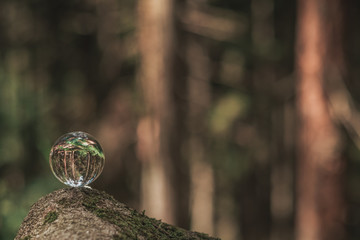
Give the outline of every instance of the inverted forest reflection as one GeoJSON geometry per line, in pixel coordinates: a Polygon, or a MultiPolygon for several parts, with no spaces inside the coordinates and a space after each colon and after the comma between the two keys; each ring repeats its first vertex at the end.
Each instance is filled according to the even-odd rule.
{"type": "Polygon", "coordinates": [[[359,239],[360,205],[359,95],[358,64],[360,58],[359,33],[354,23],[359,21],[360,5],[355,1],[342,4],[337,0],[326,8],[323,16],[308,6],[320,6],[324,0],[287,1],[271,0],[187,0],[122,0],[14,1],[6,0],[0,3],[0,239],[12,239],[33,202],[46,194],[63,187],[52,174],[49,165],[50,148],[56,139],[65,133],[78,130],[90,133],[100,142],[106,155],[106,162],[102,175],[90,186],[105,191],[131,207],[169,223],[229,240],[283,240],[359,239]]]}

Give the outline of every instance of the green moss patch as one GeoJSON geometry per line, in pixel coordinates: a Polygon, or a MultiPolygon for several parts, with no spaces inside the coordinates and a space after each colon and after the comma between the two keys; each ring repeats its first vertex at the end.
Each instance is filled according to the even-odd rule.
{"type": "Polygon", "coordinates": [[[24,236],[26,237],[19,239],[22,240],[30,240],[32,238],[29,236],[24,236]]]}
{"type": "Polygon", "coordinates": [[[46,215],[44,219],[44,223],[42,224],[46,224],[54,222],[58,217],[58,213],[54,211],[49,212],[47,215],[46,215]]]}
{"type": "Polygon", "coordinates": [[[131,240],[133,239],[128,237],[128,236],[121,234],[117,234],[113,235],[113,240],[131,240]]]}
{"type": "Polygon", "coordinates": [[[120,231],[113,235],[113,239],[120,239],[124,240],[133,239],[137,239],[142,236],[145,236],[149,239],[161,239],[159,240],[172,239],[186,240],[193,239],[214,239],[205,234],[190,232],[185,230],[146,216],[144,211],[140,213],[128,207],[124,207],[121,209],[114,210],[109,208],[105,208],[105,200],[109,200],[115,203],[117,201],[105,193],[95,194],[87,194],[86,190],[83,191],[88,195],[82,200],[82,206],[87,210],[103,220],[119,227],[120,231]],[[123,211],[128,212],[130,211],[130,214],[124,214],[123,211]]]}
{"type": "Polygon", "coordinates": [[[88,199],[84,199],[82,204],[86,209],[94,214],[98,217],[104,220],[121,228],[123,232],[121,235],[114,235],[114,239],[136,239],[140,236],[150,236],[155,239],[161,239],[165,235],[170,236],[170,238],[179,239],[190,239],[187,235],[185,230],[175,227],[152,218],[150,218],[132,209],[130,216],[127,216],[116,211],[111,210],[102,208],[97,206],[100,202],[100,198],[97,196],[88,199]]]}

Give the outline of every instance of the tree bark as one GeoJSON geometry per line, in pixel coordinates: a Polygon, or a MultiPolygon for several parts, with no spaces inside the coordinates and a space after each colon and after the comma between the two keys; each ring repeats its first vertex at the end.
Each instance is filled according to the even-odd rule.
{"type": "Polygon", "coordinates": [[[344,174],[345,162],[342,156],[342,149],[340,132],[333,120],[329,107],[329,102],[326,90],[326,86],[331,77],[338,76],[343,69],[343,52],[341,42],[341,1],[309,0],[298,0],[297,60],[298,81],[297,86],[298,111],[300,119],[299,146],[297,182],[297,214],[296,223],[298,240],[336,240],[345,239],[345,216],[346,210],[344,196],[344,174]]]}
{"type": "Polygon", "coordinates": [[[27,216],[24,220],[15,238],[16,240],[25,239],[216,239],[205,234],[189,231],[167,224],[155,219],[147,217],[144,213],[140,213],[115,200],[112,196],[94,189],[88,188],[68,188],[55,191],[39,199],[31,208],[27,216]]]}

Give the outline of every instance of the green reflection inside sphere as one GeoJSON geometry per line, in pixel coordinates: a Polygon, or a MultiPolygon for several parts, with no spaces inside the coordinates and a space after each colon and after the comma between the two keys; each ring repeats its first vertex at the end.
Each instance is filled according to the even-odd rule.
{"type": "Polygon", "coordinates": [[[49,160],[51,169],[56,178],[66,185],[74,187],[80,187],[88,185],[96,179],[101,173],[103,169],[105,161],[105,157],[102,149],[100,145],[94,137],[87,133],[79,131],[68,133],[60,137],[55,143],[51,149],[49,160]]]}

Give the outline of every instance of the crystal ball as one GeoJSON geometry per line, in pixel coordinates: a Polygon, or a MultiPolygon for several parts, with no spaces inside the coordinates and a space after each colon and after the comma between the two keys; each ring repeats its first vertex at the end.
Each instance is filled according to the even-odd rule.
{"type": "Polygon", "coordinates": [[[96,139],[88,133],[78,131],[76,132],[71,132],[64,135],[59,138],[52,147],[50,154],[49,161],[51,169],[56,178],[66,185],[73,187],[82,187],[87,185],[94,181],[101,173],[103,169],[105,161],[105,157],[102,148],[96,139]]]}

